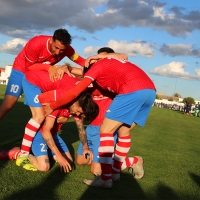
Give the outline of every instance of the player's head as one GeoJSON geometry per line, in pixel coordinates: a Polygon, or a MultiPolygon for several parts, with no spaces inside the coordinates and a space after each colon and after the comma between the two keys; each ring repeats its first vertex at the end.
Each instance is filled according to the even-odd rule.
{"type": "MultiPolygon", "coordinates": [[[[104,47],[100,48],[97,52],[99,54],[115,53],[113,49],[109,47],[104,47]]],[[[83,71],[84,75],[89,69],[92,65],[93,64],[92,62],[88,68],[84,67],[83,71]]]]}
{"type": "Polygon", "coordinates": [[[109,47],[104,47],[100,48],[97,52],[99,54],[111,53],[115,53],[113,49],[109,47]]]}
{"type": "Polygon", "coordinates": [[[78,116],[82,116],[86,118],[86,120],[90,122],[94,119],[95,119],[99,112],[99,108],[97,104],[92,100],[92,96],[88,93],[82,93],[75,99],[69,105],[69,110],[72,115],[74,114],[78,116]]]}
{"type": "Polygon", "coordinates": [[[50,40],[50,49],[49,49],[52,54],[53,55],[55,56],[60,54],[64,52],[63,51],[67,48],[67,46],[71,44],[71,36],[66,29],[59,29],[55,31],[53,36],[50,40]]]}

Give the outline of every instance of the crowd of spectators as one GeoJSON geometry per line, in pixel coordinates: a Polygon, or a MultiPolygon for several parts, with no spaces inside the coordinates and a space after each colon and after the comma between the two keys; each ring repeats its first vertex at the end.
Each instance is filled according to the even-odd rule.
{"type": "Polygon", "coordinates": [[[195,105],[192,104],[188,102],[186,102],[183,104],[170,103],[158,102],[155,101],[153,105],[154,106],[161,108],[165,108],[169,109],[183,112],[184,115],[194,115],[196,117],[200,117],[200,106],[199,102],[195,105]]]}

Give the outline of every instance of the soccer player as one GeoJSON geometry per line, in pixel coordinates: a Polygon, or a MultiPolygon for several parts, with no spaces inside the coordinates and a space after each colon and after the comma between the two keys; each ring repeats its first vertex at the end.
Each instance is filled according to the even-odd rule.
{"type": "MultiPolygon", "coordinates": [[[[23,78],[22,83],[25,95],[24,100],[24,104],[28,105],[30,108],[32,115],[32,119],[28,122],[26,126],[24,135],[21,148],[21,153],[19,159],[21,163],[25,158],[21,158],[28,155],[31,147],[32,141],[42,122],[38,123],[38,127],[36,128],[30,123],[35,117],[39,113],[43,119],[45,118],[44,114],[43,109],[38,99],[38,95],[45,91],[48,91],[60,88],[59,92],[55,93],[55,98],[59,97],[62,93],[76,86],[77,82],[81,80],[75,77],[71,77],[67,74],[64,74],[63,78],[53,82],[49,79],[48,73],[45,71],[39,71],[35,70],[33,71],[27,71],[24,77],[23,78]]],[[[87,116],[90,120],[98,114],[98,106],[93,102],[91,97],[87,97],[88,102],[94,107],[91,107],[90,113],[87,113],[87,116]]],[[[54,101],[54,96],[52,96],[48,98],[53,98],[54,101]]]]}
{"type": "MultiPolygon", "coordinates": [[[[15,104],[23,91],[22,86],[22,78],[25,73],[30,69],[34,69],[45,70],[49,72],[50,79],[53,81],[58,78],[62,78],[63,73],[66,72],[68,73],[67,68],[63,67],[60,67],[59,70],[56,70],[58,66],[53,66],[60,61],[65,57],[68,57],[69,59],[82,66],[84,66],[85,60],[77,54],[74,50],[70,45],[71,41],[71,37],[67,30],[63,29],[59,29],[55,31],[53,36],[42,35],[36,36],[29,40],[25,46],[15,59],[13,67],[5,93],[4,99],[0,107],[0,122],[5,115],[15,104]],[[46,65],[40,65],[44,63],[46,65]]],[[[29,123],[37,129],[39,126],[39,124],[43,121],[38,114],[37,119],[29,121],[31,122],[29,123]]]]}
{"type": "MultiPolygon", "coordinates": [[[[28,170],[37,171],[35,170],[44,171],[48,171],[50,167],[49,158],[53,156],[54,159],[59,163],[60,167],[65,173],[71,171],[72,169],[71,165],[73,161],[71,156],[66,145],[57,133],[57,132],[61,130],[62,123],[64,123],[73,115],[75,120],[77,127],[83,126],[83,118],[89,114],[90,114],[90,110],[92,105],[88,102],[88,98],[91,98],[90,94],[86,93],[81,93],[76,100],[67,105],[68,109],[63,108],[56,110],[46,117],[44,122],[42,126],[33,139],[32,148],[33,155],[31,154],[27,157],[22,160],[18,159],[16,162],[17,165],[22,167],[28,170]]],[[[44,96],[37,97],[42,101],[44,101],[44,96]]],[[[91,153],[89,150],[87,153],[91,153]]]]}
{"type": "MultiPolygon", "coordinates": [[[[85,183],[92,186],[106,188],[111,188],[113,184],[112,180],[120,180],[120,175],[121,167],[130,149],[131,143],[130,131],[137,125],[144,126],[146,120],[156,96],[155,87],[152,81],[142,69],[131,63],[122,59],[111,58],[109,55],[100,55],[89,57],[86,61],[86,67],[95,60],[95,62],[84,76],[84,78],[77,86],[66,93],[56,101],[49,104],[44,104],[45,113],[48,114],[58,107],[66,104],[78,95],[82,91],[86,89],[88,85],[95,81],[99,86],[116,94],[116,96],[109,107],[102,124],[100,127],[100,146],[98,151],[102,170],[102,174],[93,180],[86,180],[85,183]],[[114,139],[113,133],[118,129],[118,141],[114,152],[114,139]],[[114,163],[112,168],[112,154],[114,153],[114,163]]],[[[137,161],[136,173],[139,177],[143,176],[143,161],[142,157],[137,157],[137,161]]]]}

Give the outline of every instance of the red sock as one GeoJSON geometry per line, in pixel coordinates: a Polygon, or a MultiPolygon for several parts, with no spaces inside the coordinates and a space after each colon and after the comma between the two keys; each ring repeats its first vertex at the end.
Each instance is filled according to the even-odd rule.
{"type": "Polygon", "coordinates": [[[0,159],[9,159],[8,152],[9,151],[1,151],[0,154],[0,159]]]}
{"type": "Polygon", "coordinates": [[[21,154],[26,155],[28,155],[30,151],[33,139],[40,126],[41,125],[37,123],[37,122],[32,119],[30,119],[25,128],[25,131],[21,147],[21,154]]]}
{"type": "Polygon", "coordinates": [[[118,136],[118,143],[116,145],[114,156],[114,160],[112,173],[115,174],[120,173],[122,164],[124,161],[129,151],[131,144],[131,138],[129,134],[128,136],[121,137],[123,136],[118,136]]]}
{"type": "Polygon", "coordinates": [[[135,155],[134,157],[130,157],[126,158],[125,159],[121,166],[121,171],[133,165],[134,163],[135,165],[138,161],[138,159],[135,155]]]}
{"type": "Polygon", "coordinates": [[[99,150],[98,148],[100,162],[102,171],[101,178],[104,180],[108,180],[112,178],[111,176],[112,174],[112,156],[114,152],[114,138],[113,134],[109,133],[101,133],[100,136],[100,145],[99,150]]]}
{"type": "Polygon", "coordinates": [[[11,150],[1,151],[0,154],[0,159],[4,159],[13,160],[17,159],[18,156],[20,152],[20,148],[16,147],[12,148],[11,150]]]}

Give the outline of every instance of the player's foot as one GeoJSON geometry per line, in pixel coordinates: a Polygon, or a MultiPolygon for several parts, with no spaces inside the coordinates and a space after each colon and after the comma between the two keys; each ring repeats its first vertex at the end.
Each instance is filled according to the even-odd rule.
{"type": "Polygon", "coordinates": [[[118,174],[112,174],[112,181],[116,182],[119,181],[120,181],[120,173],[116,173],[118,174]]]}
{"type": "Polygon", "coordinates": [[[37,170],[31,163],[27,163],[23,165],[23,168],[30,171],[37,171],[37,170]]]}
{"type": "Polygon", "coordinates": [[[16,165],[20,166],[27,170],[32,171],[37,171],[37,169],[31,164],[29,159],[28,156],[22,156],[24,157],[19,157],[16,161],[16,165]]]}
{"type": "Polygon", "coordinates": [[[24,165],[26,163],[30,163],[29,158],[28,160],[28,156],[21,156],[23,157],[18,157],[16,160],[16,164],[17,166],[21,166],[23,162],[24,165]]]}
{"type": "Polygon", "coordinates": [[[139,179],[141,179],[144,175],[144,169],[143,167],[144,163],[143,158],[139,156],[134,156],[138,158],[138,162],[129,167],[129,172],[134,174],[134,178],[139,179]]]}
{"type": "Polygon", "coordinates": [[[9,160],[16,160],[17,159],[20,152],[20,148],[19,147],[16,147],[12,148],[12,149],[8,151],[8,156],[9,160]]]}
{"type": "Polygon", "coordinates": [[[90,186],[104,188],[112,188],[113,183],[112,180],[113,179],[105,180],[107,181],[103,180],[102,180],[101,176],[97,176],[94,180],[85,179],[84,182],[86,184],[90,186]]]}

